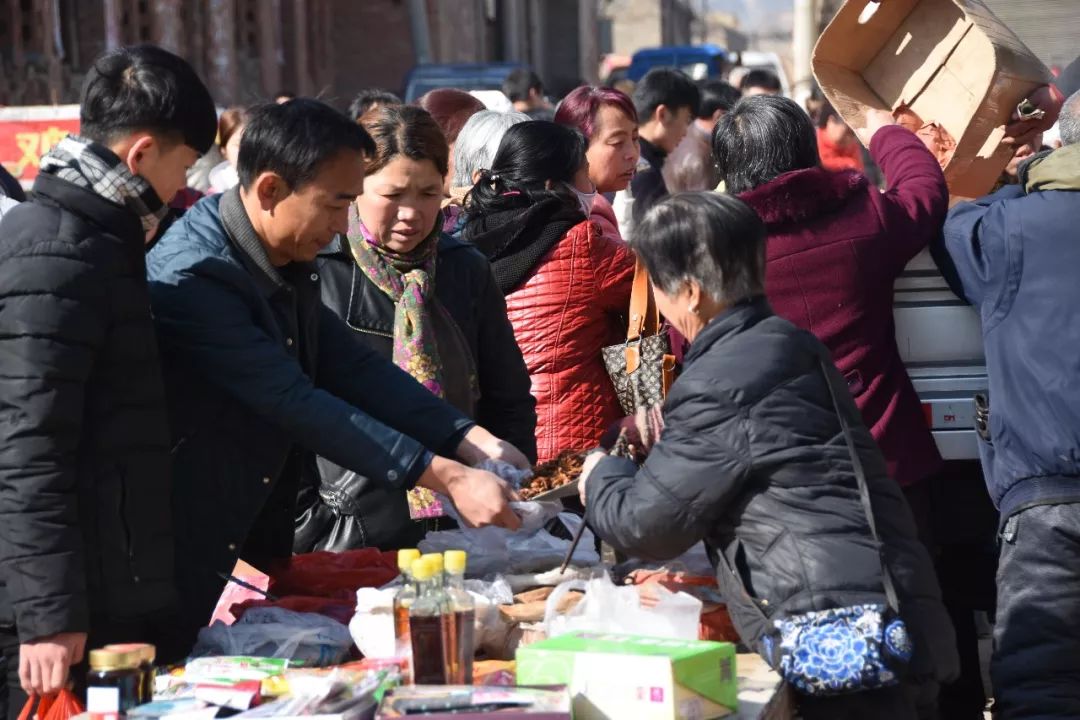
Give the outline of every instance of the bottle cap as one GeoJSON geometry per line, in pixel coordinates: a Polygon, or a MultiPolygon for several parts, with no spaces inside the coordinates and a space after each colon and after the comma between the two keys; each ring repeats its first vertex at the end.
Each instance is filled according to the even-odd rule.
{"type": "Polygon", "coordinates": [[[433,564],[425,557],[413,560],[410,568],[412,576],[418,581],[424,582],[432,579],[435,576],[433,564]]]}
{"type": "Polygon", "coordinates": [[[397,561],[399,570],[403,573],[411,569],[411,565],[413,561],[421,556],[418,549],[402,549],[398,551],[397,561]]]}
{"type": "Polygon", "coordinates": [[[104,649],[92,650],[89,657],[90,666],[92,671],[104,672],[118,670],[137,669],[141,661],[139,654],[132,652],[126,652],[104,649]]]}
{"type": "Polygon", "coordinates": [[[441,553],[424,554],[422,557],[432,563],[434,570],[433,569],[434,574],[442,574],[444,570],[444,559],[441,553]]]}
{"type": "Polygon", "coordinates": [[[467,563],[467,552],[459,550],[452,550],[444,552],[444,565],[447,572],[455,574],[464,574],[467,563]]]}

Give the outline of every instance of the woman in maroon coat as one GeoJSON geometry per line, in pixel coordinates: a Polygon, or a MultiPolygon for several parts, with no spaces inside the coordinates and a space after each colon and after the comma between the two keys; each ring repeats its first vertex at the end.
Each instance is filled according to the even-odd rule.
{"type": "Polygon", "coordinates": [[[866,422],[885,456],[891,476],[907,489],[937,473],[943,463],[896,345],[893,312],[893,285],[908,262],[942,230],[949,198],[942,170],[933,156],[914,134],[896,125],[888,113],[872,115],[865,135],[873,158],[883,171],[890,189],[881,193],[863,174],[853,171],[829,172],[820,166],[815,130],[806,113],[793,102],[782,97],[758,96],[744,99],[719,123],[713,138],[715,159],[729,191],[753,207],[768,227],[766,291],[775,312],[815,334],[825,343],[846,379],[866,422]]]}
{"type": "MultiPolygon", "coordinates": [[[[883,193],[861,173],[850,170],[834,172],[821,168],[815,130],[807,114],[790,99],[761,95],[744,99],[718,124],[713,137],[714,156],[729,193],[735,194],[755,209],[767,226],[766,294],[775,312],[814,334],[829,348],[886,460],[891,477],[903,487],[924,538],[932,548],[930,479],[942,469],[942,460],[896,345],[893,311],[893,286],[906,265],[941,232],[948,207],[948,191],[938,162],[914,134],[898,126],[888,112],[870,113],[868,128],[857,130],[887,180],[888,189],[883,193]]],[[[963,679],[941,692],[941,716],[961,720],[980,717],[985,702],[980,683],[973,611],[961,606],[949,607],[958,628],[964,627],[961,644],[963,679]]],[[[922,708],[932,718],[933,707],[922,708]]]]}

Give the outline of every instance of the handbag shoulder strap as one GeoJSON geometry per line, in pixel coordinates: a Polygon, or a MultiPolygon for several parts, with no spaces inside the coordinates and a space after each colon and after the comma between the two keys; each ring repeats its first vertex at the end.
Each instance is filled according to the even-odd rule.
{"type": "Polygon", "coordinates": [[[645,266],[641,259],[637,258],[635,262],[635,268],[630,302],[627,338],[628,343],[635,342],[642,337],[658,334],[660,327],[660,315],[653,296],[651,283],[645,266]]]}
{"type": "MultiPolygon", "coordinates": [[[[851,458],[863,509],[877,550],[882,571],[882,580],[888,606],[893,612],[899,613],[899,603],[892,577],[884,558],[883,547],[878,534],[864,468],[856,447],[850,424],[841,409],[838,394],[827,363],[825,359],[819,358],[820,367],[825,378],[835,412],[839,420],[851,458]]],[[[770,621],[756,601],[747,592],[740,575],[728,560],[722,551],[716,550],[709,553],[719,567],[721,564],[750,598],[750,602],[756,615],[767,625],[770,621]]]]}
{"type": "Polygon", "coordinates": [[[857,449],[850,423],[841,408],[840,397],[828,365],[825,360],[821,358],[820,366],[826,380],[834,408],[838,417],[852,461],[853,470],[858,486],[861,502],[881,563],[883,584],[889,608],[895,612],[899,610],[898,597],[884,555],[884,547],[878,534],[863,463],[857,449]]]}

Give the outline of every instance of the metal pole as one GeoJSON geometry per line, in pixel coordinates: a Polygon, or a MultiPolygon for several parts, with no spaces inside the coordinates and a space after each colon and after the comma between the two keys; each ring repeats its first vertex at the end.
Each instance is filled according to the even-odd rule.
{"type": "Polygon", "coordinates": [[[578,5],[579,11],[579,73],[582,80],[587,84],[595,84],[599,82],[599,44],[598,9],[596,0],[580,0],[578,5]]]}
{"type": "Polygon", "coordinates": [[[810,94],[813,83],[812,64],[811,62],[813,47],[817,34],[817,25],[814,10],[814,0],[794,0],[793,37],[793,64],[794,74],[792,91],[793,99],[801,104],[810,94]]]}
{"type": "Polygon", "coordinates": [[[427,12],[426,0],[409,0],[408,5],[410,28],[414,51],[415,64],[427,64],[432,62],[432,56],[431,43],[427,12]]]}
{"type": "Polygon", "coordinates": [[[505,0],[503,7],[505,14],[505,20],[503,26],[504,54],[504,60],[511,61],[522,61],[527,59],[524,47],[523,34],[526,23],[526,10],[524,6],[525,0],[505,0]]]}
{"type": "Polygon", "coordinates": [[[105,36],[105,50],[114,50],[122,45],[120,25],[120,0],[104,0],[103,5],[105,36]]]}

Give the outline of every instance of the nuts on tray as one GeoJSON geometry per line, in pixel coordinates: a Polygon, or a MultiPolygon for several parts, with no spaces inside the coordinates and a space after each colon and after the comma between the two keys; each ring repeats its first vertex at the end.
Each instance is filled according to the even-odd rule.
{"type": "Polygon", "coordinates": [[[572,450],[568,450],[561,453],[554,459],[537,466],[534,471],[533,478],[520,491],[521,496],[527,500],[541,494],[565,485],[577,480],[581,473],[584,461],[584,453],[572,450]]]}

